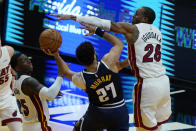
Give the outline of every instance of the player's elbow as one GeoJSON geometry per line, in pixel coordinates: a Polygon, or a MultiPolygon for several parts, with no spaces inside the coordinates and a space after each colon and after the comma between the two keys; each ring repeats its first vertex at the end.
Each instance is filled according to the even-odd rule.
{"type": "Polygon", "coordinates": [[[63,76],[72,81],[73,72],[72,74],[71,70],[67,70],[66,72],[63,72],[63,76]]]}

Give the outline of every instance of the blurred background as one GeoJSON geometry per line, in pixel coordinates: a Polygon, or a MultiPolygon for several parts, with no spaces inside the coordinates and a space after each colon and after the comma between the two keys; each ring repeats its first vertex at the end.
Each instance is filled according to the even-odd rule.
{"type": "MultiPolygon", "coordinates": [[[[139,0],[116,0],[114,1],[108,0],[27,0],[0,0],[0,30],[2,45],[9,45],[15,48],[16,52],[22,52],[32,57],[32,61],[34,68],[33,76],[45,85],[49,86],[55,81],[57,74],[57,68],[56,63],[52,57],[47,56],[40,50],[38,41],[40,33],[45,29],[50,28],[58,30],[61,34],[63,38],[63,42],[60,48],[60,54],[66,62],[71,63],[70,68],[78,73],[80,71],[85,68],[77,62],[75,55],[75,49],[81,42],[86,41],[92,42],[97,52],[100,59],[111,48],[111,44],[96,36],[86,37],[83,36],[87,31],[77,28],[81,25],[73,21],[56,21],[56,18],[48,15],[52,13],[57,14],[70,14],[82,16],[96,16],[100,18],[108,19],[117,22],[119,21],[131,23],[132,17],[136,10],[142,6],[147,6],[153,8],[156,13],[156,19],[154,23],[161,31],[163,36],[162,57],[164,65],[170,78],[171,85],[172,107],[173,113],[170,120],[171,123],[177,122],[186,125],[179,129],[171,127],[171,130],[180,130],[182,129],[193,130],[196,125],[196,1],[194,0],[139,0]]],[[[88,104],[87,94],[77,87],[67,79],[64,79],[61,90],[66,94],[60,99],[48,102],[51,115],[51,121],[69,126],[73,126],[74,122],[80,118],[85,111],[88,104]],[[74,110],[76,106],[79,110],[74,110]]],[[[125,68],[120,73],[127,106],[131,116],[133,112],[132,94],[133,86],[136,81],[136,78],[132,77],[131,68],[125,68]]],[[[127,44],[125,38],[120,34],[114,34],[125,43],[125,45],[120,60],[123,60],[127,58],[127,44]]],[[[133,123],[130,119],[130,127],[133,127],[133,123]]]]}

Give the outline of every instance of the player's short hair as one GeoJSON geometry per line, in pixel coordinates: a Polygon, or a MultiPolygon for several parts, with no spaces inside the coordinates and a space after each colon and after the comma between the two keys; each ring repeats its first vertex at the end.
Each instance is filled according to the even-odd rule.
{"type": "Polygon", "coordinates": [[[12,68],[15,70],[16,65],[17,67],[18,58],[24,53],[16,53],[18,54],[14,54],[11,59],[10,63],[12,68]]]}
{"type": "Polygon", "coordinates": [[[156,15],[153,9],[152,9],[148,7],[141,7],[144,9],[143,13],[144,17],[147,17],[148,19],[148,23],[151,24],[153,23],[156,17],[156,15]]]}
{"type": "Polygon", "coordinates": [[[76,51],[76,55],[77,59],[82,65],[87,66],[91,65],[93,63],[94,59],[94,55],[95,51],[93,46],[89,41],[88,43],[87,41],[82,43],[77,47],[76,51]]]}

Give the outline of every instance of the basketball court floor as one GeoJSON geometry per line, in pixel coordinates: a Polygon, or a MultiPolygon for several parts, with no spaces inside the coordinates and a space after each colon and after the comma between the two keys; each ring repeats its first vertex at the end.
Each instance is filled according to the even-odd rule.
{"type": "MultiPolygon", "coordinates": [[[[69,90],[64,90],[64,94],[63,98],[59,99],[57,99],[48,103],[49,107],[49,111],[51,115],[50,124],[54,131],[72,131],[74,123],[84,114],[87,109],[88,105],[88,100],[87,96],[79,95],[78,95],[74,93],[69,90]]],[[[189,105],[189,107],[185,104],[190,104],[187,99],[191,100],[190,93],[188,93],[184,90],[179,90],[177,91],[173,91],[171,92],[172,100],[172,109],[173,113],[170,120],[165,124],[163,125],[162,130],[163,131],[175,131],[173,130],[180,131],[192,131],[196,130],[196,116],[191,110],[194,110],[193,105],[189,105]],[[189,111],[185,110],[189,108],[193,108],[189,111]],[[178,104],[178,103],[180,103],[180,108],[178,104]],[[184,108],[184,114],[182,108],[184,108]],[[184,98],[188,96],[189,98],[184,98]],[[179,109],[174,109],[177,108],[179,109]]],[[[130,126],[129,131],[136,131],[136,129],[133,124],[133,115],[131,112],[129,115],[130,117],[130,121],[129,119],[130,126]]],[[[128,100],[125,101],[128,106],[132,105],[132,99],[128,100]]],[[[8,131],[10,130],[6,127],[0,127],[0,131],[8,131]]]]}

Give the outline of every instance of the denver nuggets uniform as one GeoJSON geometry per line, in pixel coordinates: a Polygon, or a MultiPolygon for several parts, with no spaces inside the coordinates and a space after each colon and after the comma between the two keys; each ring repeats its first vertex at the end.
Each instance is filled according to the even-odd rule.
{"type": "Polygon", "coordinates": [[[9,65],[10,61],[10,57],[8,51],[6,47],[0,47],[2,52],[2,54],[0,58],[0,118],[2,121],[2,125],[6,125],[9,122],[17,121],[21,121],[20,112],[19,114],[18,108],[16,103],[16,99],[13,95],[11,88],[12,88],[12,82],[11,66],[9,65]]]}
{"type": "Polygon", "coordinates": [[[128,122],[129,120],[128,113],[123,96],[120,78],[119,74],[112,72],[108,67],[102,60],[98,64],[97,72],[93,73],[91,72],[87,72],[84,70],[81,74],[83,78],[83,80],[86,86],[86,91],[88,95],[89,99],[90,102],[89,107],[85,115],[76,123],[75,128],[76,131],[94,131],[98,129],[106,129],[114,131],[114,130],[123,131],[127,131],[129,127],[128,122]]]}
{"type": "Polygon", "coordinates": [[[49,118],[49,114],[48,107],[47,103],[45,99],[43,99],[37,95],[28,96],[23,93],[21,89],[21,86],[23,82],[25,79],[31,77],[27,75],[21,75],[19,79],[15,81],[14,92],[15,95],[17,99],[17,101],[20,106],[21,111],[23,115],[23,131],[51,131],[51,129],[48,125],[49,118]]]}
{"type": "Polygon", "coordinates": [[[136,25],[139,31],[139,35],[137,41],[133,45],[129,45],[128,51],[129,53],[129,59],[132,70],[134,75],[138,80],[134,87],[134,91],[133,95],[134,101],[134,122],[136,127],[142,127],[146,129],[151,130],[155,129],[161,124],[167,121],[171,114],[171,110],[170,89],[169,78],[165,74],[165,69],[163,66],[161,58],[162,41],[162,37],[161,33],[158,28],[150,24],[141,23],[136,25]]]}

